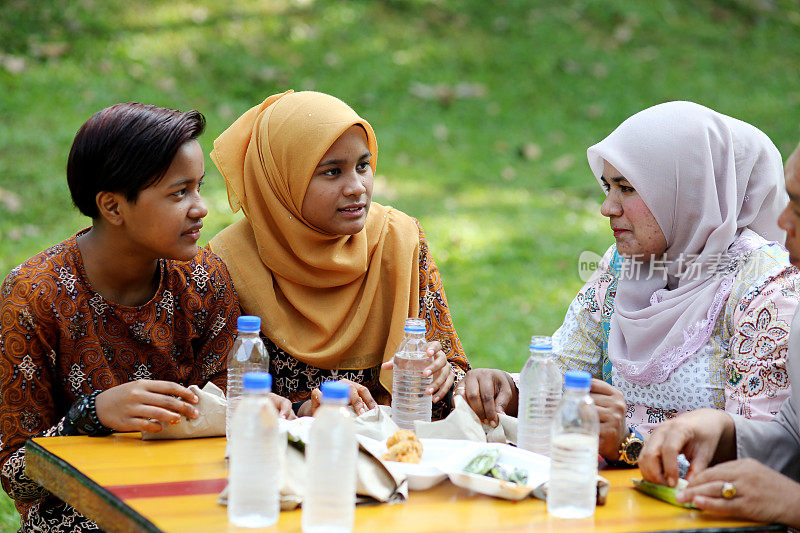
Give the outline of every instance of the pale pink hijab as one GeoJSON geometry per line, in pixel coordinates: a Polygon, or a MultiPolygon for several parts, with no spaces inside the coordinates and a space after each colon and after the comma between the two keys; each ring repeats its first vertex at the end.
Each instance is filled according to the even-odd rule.
{"type": "Polygon", "coordinates": [[[781,154],[765,134],[751,125],[691,102],[668,102],[644,110],[627,119],[605,139],[587,150],[589,164],[596,178],[601,180],[604,159],[617,169],[639,193],[666,237],[667,278],[662,275],[649,277],[649,267],[619,279],[608,340],[608,355],[614,366],[627,380],[643,385],[664,382],[674,370],[707,344],[732,288],[733,276],[714,275],[713,266],[725,252],[735,255],[764,244],[763,239],[782,242],[785,235],[777,226],[778,217],[788,201],[783,185],[781,154]],[[678,277],[677,273],[688,265],[678,262],[680,254],[695,254],[702,275],[678,277]]]}

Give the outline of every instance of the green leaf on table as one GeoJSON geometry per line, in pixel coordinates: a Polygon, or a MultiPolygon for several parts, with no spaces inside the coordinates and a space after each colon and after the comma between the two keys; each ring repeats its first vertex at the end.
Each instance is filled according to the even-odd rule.
{"type": "Polygon", "coordinates": [[[468,463],[464,469],[465,472],[480,475],[485,475],[493,468],[496,463],[500,453],[499,449],[495,448],[488,448],[482,450],[468,463]]]}
{"type": "Polygon", "coordinates": [[[675,487],[671,487],[657,484],[641,479],[631,479],[636,489],[650,496],[673,505],[685,508],[693,509],[697,509],[692,503],[680,503],[675,499],[675,495],[686,487],[689,483],[684,479],[680,479],[675,487]]]}

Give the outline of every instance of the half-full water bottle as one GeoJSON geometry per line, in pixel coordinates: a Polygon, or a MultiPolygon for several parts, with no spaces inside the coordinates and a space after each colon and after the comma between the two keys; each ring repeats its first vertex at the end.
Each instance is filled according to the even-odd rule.
{"type": "Polygon", "coordinates": [[[237,323],[238,333],[227,359],[227,388],[226,437],[230,440],[231,433],[230,428],[233,413],[237,403],[242,395],[242,380],[245,373],[250,372],[268,372],[268,355],[259,335],[261,323],[260,316],[239,316],[237,323]]]}
{"type": "Polygon", "coordinates": [[[279,440],[278,414],[268,395],[271,389],[272,379],[268,373],[260,372],[245,373],[243,380],[244,393],[234,412],[231,427],[229,475],[227,508],[229,521],[238,526],[249,527],[267,527],[277,522],[279,514],[279,497],[282,461],[279,455],[282,451],[279,440]]]}
{"type": "Polygon", "coordinates": [[[328,533],[353,531],[356,489],[356,463],[358,451],[354,424],[347,408],[350,396],[350,387],[347,383],[329,381],[321,384],[322,403],[315,413],[306,449],[307,483],[302,508],[301,522],[304,533],[324,532],[328,533]]]}
{"type": "Polygon", "coordinates": [[[565,391],[557,412],[552,431],[550,479],[548,483],[547,498],[547,509],[550,514],[562,518],[585,518],[594,514],[596,502],[596,481],[598,465],[599,421],[596,407],[589,394],[591,379],[590,373],[583,371],[572,370],[565,373],[565,391]]]}
{"type": "Polygon", "coordinates": [[[562,375],[552,356],[552,339],[546,336],[533,336],[529,345],[530,355],[520,375],[519,382],[518,425],[518,447],[545,455],[550,455],[551,428],[562,394],[562,375]]]}
{"type": "Polygon", "coordinates": [[[426,351],[427,343],[425,336],[425,320],[420,318],[407,318],[405,322],[404,336],[393,359],[393,379],[391,408],[393,421],[402,429],[414,430],[414,421],[430,422],[432,414],[432,396],[426,393],[432,382],[432,376],[425,376],[423,372],[433,361],[426,351]]]}

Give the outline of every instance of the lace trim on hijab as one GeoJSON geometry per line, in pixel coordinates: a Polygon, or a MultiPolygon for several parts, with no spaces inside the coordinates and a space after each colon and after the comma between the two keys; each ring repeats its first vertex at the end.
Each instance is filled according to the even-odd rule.
{"type": "MultiPolygon", "coordinates": [[[[716,269],[715,275],[724,277],[706,314],[706,318],[691,325],[683,331],[683,342],[667,350],[659,356],[652,357],[645,364],[638,364],[628,361],[611,358],[614,366],[628,381],[640,385],[664,382],[672,372],[707,344],[713,332],[720,314],[724,308],[733,288],[735,277],[750,258],[754,249],[760,245],[757,239],[741,238],[735,241],[716,269]]],[[[654,292],[651,298],[651,305],[662,301],[665,289],[654,292]]]]}
{"type": "MultiPolygon", "coordinates": [[[[707,312],[706,318],[688,327],[683,333],[683,343],[668,350],[660,356],[649,359],[645,365],[639,365],[626,361],[613,361],[614,366],[630,381],[639,385],[646,385],[665,381],[673,371],[701,349],[708,341],[712,334],[718,318],[728,300],[733,287],[734,275],[725,278],[716,294],[712,303],[707,312]]],[[[654,293],[653,298],[657,297],[658,293],[654,293]]]]}

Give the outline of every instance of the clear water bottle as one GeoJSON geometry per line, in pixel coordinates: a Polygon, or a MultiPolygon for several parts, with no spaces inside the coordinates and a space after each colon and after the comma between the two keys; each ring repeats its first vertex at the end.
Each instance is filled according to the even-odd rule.
{"type": "Polygon", "coordinates": [[[279,514],[279,494],[281,483],[281,449],[279,438],[278,413],[268,397],[273,380],[267,372],[252,372],[244,375],[243,382],[244,393],[234,413],[231,425],[232,439],[230,445],[230,455],[227,511],[230,523],[244,527],[267,527],[277,522],[279,514]]]}
{"type": "Polygon", "coordinates": [[[551,428],[562,394],[562,378],[561,373],[552,356],[552,339],[546,336],[532,336],[530,344],[530,355],[520,375],[519,382],[518,424],[518,447],[544,455],[550,455],[551,428]]]}
{"type": "Polygon", "coordinates": [[[562,518],[585,518],[594,514],[596,502],[596,481],[598,466],[599,422],[596,407],[589,394],[591,375],[584,371],[571,370],[565,373],[565,391],[557,412],[552,431],[551,460],[551,468],[547,494],[547,510],[551,515],[562,518]]]}
{"type": "Polygon", "coordinates": [[[233,413],[243,391],[242,380],[245,373],[250,372],[268,372],[269,366],[268,354],[259,334],[261,323],[260,316],[239,316],[237,323],[238,333],[227,359],[227,386],[226,437],[230,440],[231,433],[230,428],[233,413]]]}
{"type": "Polygon", "coordinates": [[[329,381],[321,384],[322,402],[314,416],[306,449],[307,481],[301,516],[302,531],[306,533],[323,532],[349,532],[353,530],[356,492],[356,463],[358,451],[354,424],[347,408],[350,396],[350,387],[347,383],[329,381]]]}
{"type": "Polygon", "coordinates": [[[426,329],[424,319],[418,318],[407,318],[405,322],[404,336],[393,359],[393,384],[391,408],[393,421],[402,429],[414,430],[414,421],[430,422],[432,414],[432,396],[425,392],[430,386],[432,382],[432,376],[425,376],[423,372],[433,361],[426,351],[427,343],[425,336],[426,329]]]}

